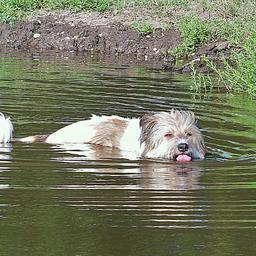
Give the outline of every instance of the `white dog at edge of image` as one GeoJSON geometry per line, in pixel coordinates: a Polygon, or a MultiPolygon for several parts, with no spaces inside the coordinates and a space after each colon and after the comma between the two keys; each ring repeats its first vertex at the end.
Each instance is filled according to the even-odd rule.
{"type": "Polygon", "coordinates": [[[189,162],[195,159],[204,159],[205,153],[205,148],[202,133],[196,124],[197,122],[194,113],[185,111],[175,110],[173,109],[169,112],[163,112],[146,114],[140,118],[125,118],[118,116],[97,116],[93,115],[91,119],[77,122],[64,127],[48,135],[36,135],[23,138],[12,139],[13,126],[11,120],[0,113],[0,143],[17,142],[33,143],[34,142],[43,142],[51,144],[82,143],[86,143],[118,148],[122,150],[136,152],[140,157],[147,158],[157,158],[170,159],[179,162],[189,162]]]}
{"type": "Polygon", "coordinates": [[[7,118],[5,118],[4,114],[0,112],[0,143],[7,143],[11,141],[12,140],[13,126],[11,121],[9,117],[7,118]]]}

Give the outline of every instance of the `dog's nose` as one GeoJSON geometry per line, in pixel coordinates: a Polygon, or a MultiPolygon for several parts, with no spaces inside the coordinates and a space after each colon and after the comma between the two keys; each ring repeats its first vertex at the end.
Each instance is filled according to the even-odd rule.
{"type": "Polygon", "coordinates": [[[181,152],[186,152],[188,149],[188,144],[186,143],[182,143],[178,144],[178,150],[181,152]]]}

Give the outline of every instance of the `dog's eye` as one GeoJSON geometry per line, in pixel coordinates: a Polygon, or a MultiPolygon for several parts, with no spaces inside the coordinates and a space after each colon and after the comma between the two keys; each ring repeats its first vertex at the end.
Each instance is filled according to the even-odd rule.
{"type": "Polygon", "coordinates": [[[191,132],[187,132],[187,136],[189,137],[193,135],[192,134],[191,132]]]}
{"type": "Polygon", "coordinates": [[[167,133],[167,135],[166,133],[164,137],[169,139],[170,138],[174,137],[173,136],[171,133],[167,133]]]}

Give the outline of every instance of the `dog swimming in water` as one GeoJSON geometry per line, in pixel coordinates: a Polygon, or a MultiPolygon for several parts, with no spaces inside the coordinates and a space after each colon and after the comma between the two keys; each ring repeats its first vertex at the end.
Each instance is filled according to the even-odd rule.
{"type": "Polygon", "coordinates": [[[205,155],[205,149],[203,137],[201,132],[197,125],[197,121],[193,112],[172,109],[170,112],[149,113],[139,118],[125,118],[118,116],[99,116],[93,115],[90,119],[77,122],[66,126],[48,135],[36,135],[23,138],[13,139],[12,135],[13,131],[13,126],[10,117],[6,118],[4,114],[0,113],[0,143],[17,142],[24,142],[28,143],[37,142],[43,142],[51,144],[82,143],[86,143],[118,148],[123,150],[136,152],[140,157],[147,158],[158,158],[174,160],[178,162],[189,162],[195,159],[204,159],[205,155]]]}

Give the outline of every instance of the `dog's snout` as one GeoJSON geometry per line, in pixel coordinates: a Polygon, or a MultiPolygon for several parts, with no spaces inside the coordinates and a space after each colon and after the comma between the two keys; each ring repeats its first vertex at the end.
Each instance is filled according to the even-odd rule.
{"type": "Polygon", "coordinates": [[[186,152],[188,149],[188,144],[186,143],[182,143],[178,144],[178,150],[181,152],[186,152]]]}

